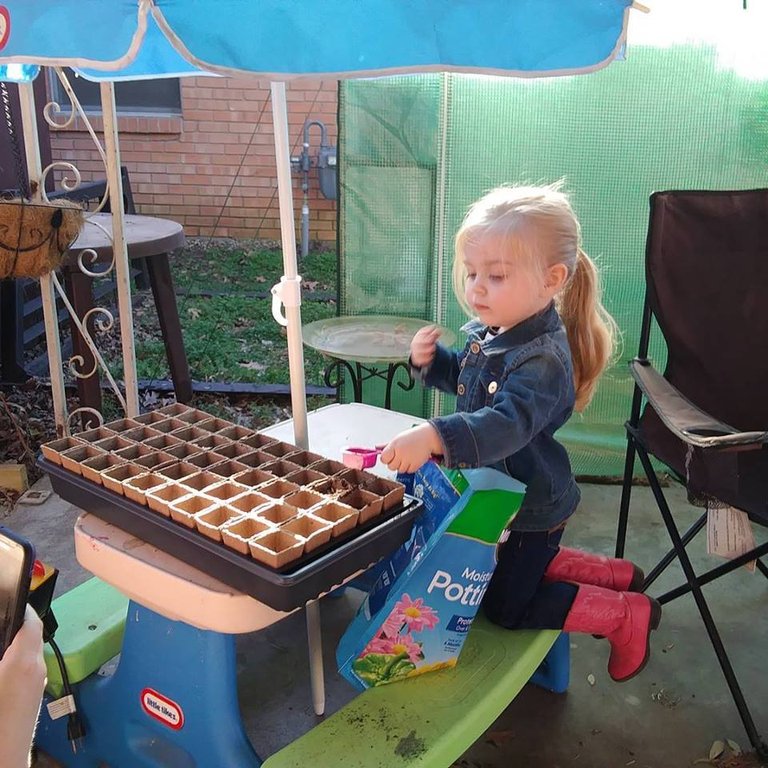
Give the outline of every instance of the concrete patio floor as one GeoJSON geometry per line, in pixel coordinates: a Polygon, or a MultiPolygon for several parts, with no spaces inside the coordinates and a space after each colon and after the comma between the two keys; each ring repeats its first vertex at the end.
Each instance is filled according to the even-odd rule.
{"type": "MultiPolygon", "coordinates": [[[[467,768],[512,767],[559,768],[567,766],[681,768],[707,757],[715,739],[732,739],[747,751],[750,746],[690,594],[667,605],[660,629],[653,636],[653,653],[647,668],[637,678],[621,685],[611,682],[606,670],[608,643],[588,636],[572,636],[571,684],[568,692],[557,696],[528,684],[484,736],[455,764],[467,768]]],[[[265,758],[318,722],[312,712],[303,614],[296,613],[264,631],[238,638],[238,686],[245,728],[257,752],[265,758]]],[[[768,635],[768,584],[761,574],[741,569],[704,589],[763,738],[768,739],[768,688],[766,684],[765,639],[768,635]]],[[[2,523],[33,540],[40,557],[60,568],[57,595],[91,576],[75,560],[71,533],[78,510],[54,495],[42,506],[19,506],[2,523]]],[[[604,553],[612,553],[620,491],[620,486],[583,485],[583,502],[565,534],[565,543],[604,553]]],[[[322,606],[328,715],[344,705],[355,692],[335,673],[334,647],[361,598],[361,592],[349,590],[339,599],[324,599],[322,606]]],[[[627,554],[647,568],[666,547],[666,534],[648,488],[634,488],[627,554]]],[[[674,486],[667,491],[678,520],[685,523],[694,519],[699,511],[687,504],[683,490],[674,486]]],[[[674,564],[652,592],[680,583],[680,569],[674,564]]],[[[703,536],[693,545],[694,563],[715,563],[705,553],[703,536]]],[[[53,766],[45,757],[37,759],[40,766],[53,766]]],[[[36,487],[49,487],[46,477],[36,487]]]]}

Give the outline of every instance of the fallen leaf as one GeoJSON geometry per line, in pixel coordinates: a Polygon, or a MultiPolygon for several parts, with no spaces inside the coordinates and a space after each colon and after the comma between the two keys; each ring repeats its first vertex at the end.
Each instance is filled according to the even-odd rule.
{"type": "Polygon", "coordinates": [[[194,319],[198,319],[201,315],[201,310],[197,308],[193,307],[191,307],[187,309],[187,313],[190,317],[194,319]]]}
{"type": "Polygon", "coordinates": [[[158,407],[159,398],[158,394],[154,391],[149,390],[145,392],[141,397],[141,402],[146,410],[151,410],[158,407]]]}
{"type": "Polygon", "coordinates": [[[733,754],[737,756],[742,754],[742,750],[739,744],[731,739],[726,739],[728,746],[733,754]]]}
{"type": "Polygon", "coordinates": [[[266,278],[262,276],[256,276],[254,279],[255,281],[259,283],[263,283],[266,282],[266,278]]]}
{"type": "Polygon", "coordinates": [[[712,760],[718,757],[723,754],[725,747],[725,743],[721,740],[715,740],[711,746],[709,753],[709,759],[712,760]]]}
{"type": "Polygon", "coordinates": [[[268,366],[254,361],[249,362],[240,362],[239,366],[249,370],[262,371],[266,371],[268,366]]]}
{"type": "Polygon", "coordinates": [[[596,684],[596,680],[595,675],[591,673],[587,675],[587,680],[590,685],[593,686],[596,684]]]}

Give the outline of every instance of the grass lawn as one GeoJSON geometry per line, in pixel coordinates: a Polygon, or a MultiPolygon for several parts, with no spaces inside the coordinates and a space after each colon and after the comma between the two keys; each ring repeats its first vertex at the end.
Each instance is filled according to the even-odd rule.
{"type": "MultiPolygon", "coordinates": [[[[285,329],[277,324],[272,316],[270,290],[284,272],[280,251],[251,248],[247,244],[229,243],[204,246],[195,242],[172,257],[171,264],[184,340],[192,378],[201,381],[244,382],[260,384],[289,384],[285,329]]],[[[302,318],[304,323],[336,315],[336,255],[332,251],[310,253],[301,263],[299,269],[302,279],[302,318]]],[[[142,379],[168,379],[169,373],[151,291],[140,291],[134,313],[134,323],[138,377],[142,379]]],[[[304,347],[306,384],[323,385],[322,372],[327,362],[318,353],[304,347]]],[[[118,375],[122,374],[119,348],[109,345],[111,367],[118,375]]]]}
{"type": "MultiPolygon", "coordinates": [[[[192,380],[261,384],[289,384],[286,332],[272,317],[270,289],[283,275],[282,255],[278,249],[234,241],[210,242],[192,239],[185,248],[172,255],[170,260],[184,342],[192,380]]],[[[150,380],[166,380],[170,377],[152,293],[147,289],[134,292],[134,332],[138,378],[150,380]]],[[[302,322],[336,316],[337,261],[335,252],[322,251],[309,254],[299,265],[302,282],[302,322]]],[[[255,428],[266,426],[291,416],[290,398],[255,395],[229,396],[196,394],[193,405],[221,417],[255,428]]],[[[117,322],[111,331],[97,337],[98,346],[118,381],[123,376],[119,329],[117,322]]],[[[305,378],[307,385],[324,386],[322,374],[327,362],[319,353],[304,346],[305,378]]],[[[171,401],[168,396],[150,390],[141,395],[142,410],[149,410],[171,401]]],[[[103,408],[105,419],[116,417],[122,413],[115,399],[106,393],[103,408]]],[[[313,409],[333,402],[328,397],[307,397],[308,408],[313,409]]]]}

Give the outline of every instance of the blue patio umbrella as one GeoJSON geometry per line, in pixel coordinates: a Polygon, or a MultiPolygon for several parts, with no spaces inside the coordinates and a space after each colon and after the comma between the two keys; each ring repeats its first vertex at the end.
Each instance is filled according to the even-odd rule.
{"type": "MultiPolygon", "coordinates": [[[[43,0],[0,0],[0,79],[30,80],[41,66],[71,67],[87,79],[107,81],[190,75],[255,73],[271,80],[285,276],[274,290],[278,304],[285,306],[296,444],[307,446],[306,411],[297,271],[284,81],[300,77],[357,77],[410,72],[451,71],[531,77],[582,74],[606,66],[623,51],[631,0],[45,0],[43,0]]],[[[135,383],[135,359],[123,340],[127,389],[131,364],[135,383]]],[[[118,165],[112,161],[110,186],[119,179],[118,165]]],[[[322,685],[315,695],[316,708],[321,707],[322,685]]],[[[319,642],[311,654],[319,663],[319,642]]],[[[318,629],[308,617],[310,636],[318,629]]]]}
{"type": "Polygon", "coordinates": [[[630,0],[382,0],[131,0],[6,0],[0,7],[0,61],[75,67],[109,78],[168,75],[195,68],[217,73],[254,72],[281,80],[297,76],[358,76],[409,71],[452,70],[513,75],[571,74],[597,69],[613,60],[625,40],[627,10],[630,0]]]}

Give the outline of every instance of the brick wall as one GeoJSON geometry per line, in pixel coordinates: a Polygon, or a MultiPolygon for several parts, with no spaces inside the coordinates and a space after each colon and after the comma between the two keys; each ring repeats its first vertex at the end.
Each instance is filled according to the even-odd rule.
{"type": "MultiPolygon", "coordinates": [[[[181,78],[182,115],[169,117],[119,116],[121,163],[127,166],[137,209],[142,214],[165,216],[183,223],[187,236],[250,238],[279,238],[279,218],[272,118],[269,82],[252,77],[222,78],[181,78]]],[[[331,79],[287,84],[287,94],[291,156],[296,156],[301,152],[303,123],[308,116],[326,124],[330,143],[336,145],[337,82],[331,79]]],[[[80,171],[85,181],[105,177],[105,170],[93,142],[79,120],[68,129],[51,129],[53,160],[71,160],[80,171]]],[[[319,191],[316,168],[310,174],[310,239],[335,246],[336,230],[335,202],[325,199],[319,191]]],[[[299,173],[293,172],[293,182],[297,240],[300,236],[300,213],[302,198],[299,173]]],[[[314,160],[320,143],[320,131],[314,127],[310,132],[310,153],[314,160]]],[[[98,131],[102,122],[96,117],[91,122],[98,131]]]]}

